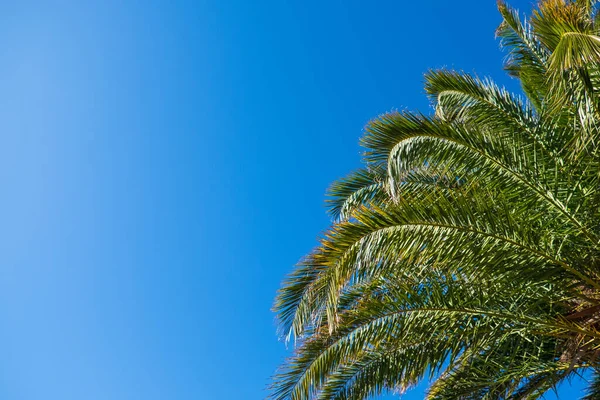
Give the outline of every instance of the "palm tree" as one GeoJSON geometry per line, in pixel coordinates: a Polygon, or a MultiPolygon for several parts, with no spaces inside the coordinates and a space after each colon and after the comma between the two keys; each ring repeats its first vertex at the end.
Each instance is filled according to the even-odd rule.
{"type": "Polygon", "coordinates": [[[388,391],[401,392],[422,379],[431,378],[428,399],[536,399],[565,379],[584,372],[591,377],[588,399],[600,398],[600,152],[600,17],[594,0],[542,0],[528,19],[500,1],[499,10],[504,20],[496,32],[508,54],[505,69],[522,83],[523,96],[511,94],[487,79],[445,70],[431,71],[425,75],[425,89],[435,106],[435,116],[404,112],[383,115],[368,124],[361,145],[365,148],[364,168],[331,185],[328,202],[334,222],[313,252],[300,262],[279,291],[274,305],[283,335],[296,343],[296,350],[274,378],[272,400],[362,399],[388,391]]]}

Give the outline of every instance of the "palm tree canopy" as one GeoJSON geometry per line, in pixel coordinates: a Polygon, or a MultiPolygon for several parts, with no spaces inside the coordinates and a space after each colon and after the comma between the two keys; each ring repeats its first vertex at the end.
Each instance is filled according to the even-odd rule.
{"type": "Polygon", "coordinates": [[[283,283],[274,304],[283,337],[295,341],[295,351],[274,378],[270,397],[275,400],[362,399],[388,391],[402,392],[424,378],[434,378],[427,395],[429,399],[536,399],[568,377],[590,370],[593,376],[587,398],[600,399],[600,147],[600,14],[595,0],[542,0],[527,19],[502,1],[497,4],[503,20],[496,33],[508,54],[504,69],[521,82],[523,95],[511,94],[488,79],[448,70],[429,71],[425,76],[425,89],[435,107],[434,115],[406,112],[385,114],[370,122],[360,143],[364,148],[363,168],[331,185],[327,202],[333,223],[313,252],[302,260],[283,283]]]}

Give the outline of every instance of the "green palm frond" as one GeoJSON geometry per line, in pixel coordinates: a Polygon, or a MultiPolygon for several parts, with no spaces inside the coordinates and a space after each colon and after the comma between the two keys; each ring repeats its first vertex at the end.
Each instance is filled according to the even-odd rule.
{"type": "MultiPolygon", "coordinates": [[[[429,71],[425,77],[425,90],[436,108],[433,116],[408,112],[383,114],[367,124],[362,140],[364,167],[331,185],[326,202],[333,222],[313,251],[301,261],[284,282],[277,295],[274,306],[282,336],[295,340],[296,350],[273,379],[272,400],[364,399],[384,393],[400,393],[423,379],[433,379],[428,399],[538,399],[569,377],[586,370],[600,371],[600,154],[597,148],[600,130],[600,28],[596,1],[543,0],[528,20],[501,1],[498,6],[504,21],[496,32],[509,55],[504,67],[521,81],[524,96],[514,95],[487,79],[449,70],[429,71]]],[[[587,398],[598,397],[596,377],[587,398]]]]}
{"type": "Polygon", "coordinates": [[[520,79],[524,91],[536,108],[540,109],[549,89],[546,78],[550,52],[536,39],[531,24],[526,20],[521,20],[517,12],[502,1],[498,1],[498,8],[503,18],[502,24],[497,28],[496,35],[500,38],[502,47],[508,50],[508,56],[504,67],[511,75],[520,79]]]}
{"type": "Polygon", "coordinates": [[[328,197],[326,202],[329,207],[329,213],[335,219],[344,220],[348,220],[356,209],[369,202],[375,202],[379,203],[384,202],[388,198],[388,194],[386,190],[386,170],[379,166],[372,166],[372,167],[355,171],[348,176],[333,183],[328,190],[328,197]]]}
{"type": "Polygon", "coordinates": [[[558,47],[565,33],[575,32],[585,34],[593,33],[594,29],[592,10],[589,3],[585,1],[553,0],[543,0],[539,2],[538,9],[534,10],[531,22],[536,37],[542,45],[552,52],[558,47]]]}

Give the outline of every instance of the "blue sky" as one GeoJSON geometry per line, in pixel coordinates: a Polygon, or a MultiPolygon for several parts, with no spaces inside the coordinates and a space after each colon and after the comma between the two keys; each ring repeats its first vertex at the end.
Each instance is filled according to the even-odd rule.
{"type": "MultiPolygon", "coordinates": [[[[383,112],[402,108],[430,110],[422,89],[422,75],[428,68],[449,67],[489,75],[515,89],[501,70],[502,57],[493,33],[500,20],[492,0],[406,2],[239,0],[161,1],[36,1],[0,2],[0,178],[3,188],[0,206],[0,399],[262,399],[270,376],[288,352],[276,338],[271,303],[280,281],[328,225],[322,199],[328,184],[360,165],[358,141],[364,123],[383,112]]],[[[531,1],[515,0],[512,4],[528,11],[531,1]]],[[[408,399],[422,398],[417,390],[408,399]]]]}

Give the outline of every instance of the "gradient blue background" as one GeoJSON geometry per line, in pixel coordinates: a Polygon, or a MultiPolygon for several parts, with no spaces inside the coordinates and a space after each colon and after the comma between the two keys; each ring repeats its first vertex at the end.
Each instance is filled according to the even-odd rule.
{"type": "MultiPolygon", "coordinates": [[[[33,1],[1,2],[0,6],[0,399],[262,399],[270,376],[288,352],[277,339],[270,305],[281,280],[299,258],[313,247],[317,234],[328,226],[322,198],[328,184],[359,165],[358,139],[364,124],[376,115],[397,108],[430,109],[422,89],[422,74],[430,67],[452,67],[491,76],[515,89],[501,70],[502,56],[493,32],[500,20],[493,1],[286,1],[33,1]]],[[[513,4],[528,11],[531,2],[514,0],[513,4]]],[[[420,389],[405,398],[421,399],[420,389]]]]}

